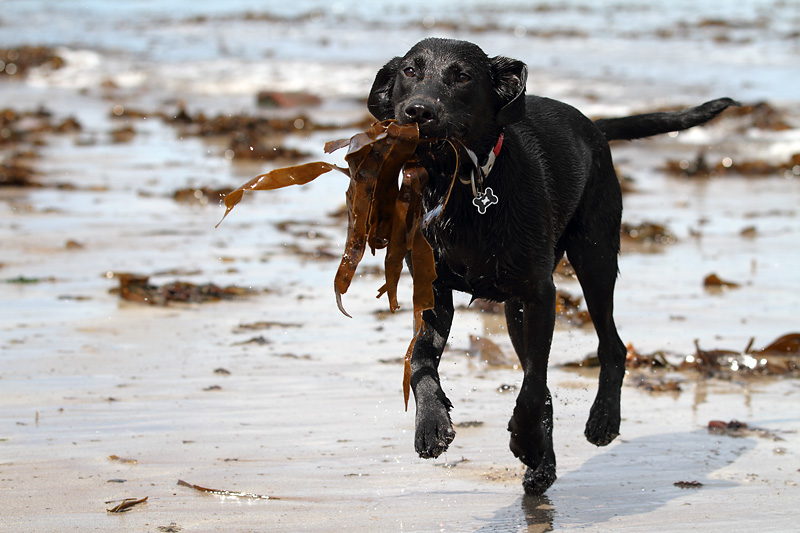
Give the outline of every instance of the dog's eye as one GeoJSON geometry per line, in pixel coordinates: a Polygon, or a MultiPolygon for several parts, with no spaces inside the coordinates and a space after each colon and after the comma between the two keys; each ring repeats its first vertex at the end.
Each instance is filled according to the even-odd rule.
{"type": "Polygon", "coordinates": [[[458,74],[457,78],[458,82],[463,83],[469,82],[472,78],[467,74],[462,72],[458,74]]]}
{"type": "Polygon", "coordinates": [[[414,77],[416,74],[416,72],[414,68],[412,67],[408,67],[404,69],[403,72],[407,77],[414,77]]]}

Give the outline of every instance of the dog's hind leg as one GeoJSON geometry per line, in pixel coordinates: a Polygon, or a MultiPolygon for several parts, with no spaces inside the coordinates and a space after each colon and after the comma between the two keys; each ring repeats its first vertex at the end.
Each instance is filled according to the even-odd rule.
{"type": "Polygon", "coordinates": [[[506,317],[509,334],[524,371],[524,378],[508,428],[511,434],[510,449],[528,467],[523,480],[524,490],[531,495],[539,495],[545,492],[556,479],[556,462],[553,447],[553,412],[551,396],[547,386],[547,367],[555,317],[555,288],[550,278],[538,284],[532,296],[525,299],[513,299],[506,302],[506,317]]]}
{"type": "Polygon", "coordinates": [[[415,449],[421,458],[435,458],[445,451],[456,435],[448,412],[453,406],[441,388],[438,367],[449,334],[454,312],[452,291],[438,286],[434,283],[435,299],[435,308],[423,312],[424,329],[414,347],[411,362],[411,386],[414,393],[416,409],[415,449]]]}
{"type": "Polygon", "coordinates": [[[574,249],[569,258],[581,284],[586,302],[598,337],[598,346],[597,353],[601,366],[597,393],[585,429],[585,436],[588,441],[598,446],[606,446],[619,434],[620,420],[620,393],[625,370],[626,349],[618,335],[613,316],[613,296],[616,274],[616,256],[608,249],[602,252],[598,250],[592,251],[574,249]],[[597,254],[593,259],[587,260],[586,254],[597,254]]]}
{"type": "Polygon", "coordinates": [[[585,436],[588,441],[598,446],[606,446],[619,434],[620,418],[620,393],[625,371],[626,349],[618,335],[613,316],[613,302],[617,271],[621,209],[621,194],[609,157],[606,176],[600,186],[604,189],[600,194],[589,189],[584,197],[584,204],[580,207],[567,231],[565,245],[568,258],[574,269],[581,285],[585,300],[598,337],[598,347],[597,354],[601,365],[598,389],[585,429],[585,436]]]}

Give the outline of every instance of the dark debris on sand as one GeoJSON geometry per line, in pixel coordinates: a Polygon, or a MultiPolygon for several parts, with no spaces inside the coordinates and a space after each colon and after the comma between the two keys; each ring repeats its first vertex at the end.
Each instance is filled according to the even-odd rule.
{"type": "Polygon", "coordinates": [[[181,281],[176,281],[160,286],[154,285],[149,282],[149,276],[129,273],[114,273],[113,276],[119,280],[119,287],[111,292],[118,294],[124,300],[152,305],[166,306],[170,303],[201,303],[240,298],[250,295],[252,290],[236,286],[220,287],[212,283],[202,284],[197,284],[181,281]]]}

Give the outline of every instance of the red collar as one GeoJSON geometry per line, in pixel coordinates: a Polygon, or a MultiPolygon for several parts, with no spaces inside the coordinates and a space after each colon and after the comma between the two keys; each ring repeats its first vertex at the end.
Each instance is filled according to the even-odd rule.
{"type": "Polygon", "coordinates": [[[496,158],[499,154],[501,150],[503,143],[504,139],[504,135],[502,132],[499,136],[496,144],[492,151],[489,154],[486,164],[480,167],[481,174],[484,178],[489,175],[495,162],[496,158]]]}
{"type": "Polygon", "coordinates": [[[502,132],[499,136],[498,140],[492,152],[496,158],[498,156],[501,150],[503,143],[504,139],[504,135],[502,132]]]}

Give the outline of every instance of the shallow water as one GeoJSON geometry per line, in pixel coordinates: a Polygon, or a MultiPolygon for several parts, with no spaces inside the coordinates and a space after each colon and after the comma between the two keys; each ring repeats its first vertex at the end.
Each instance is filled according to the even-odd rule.
{"type": "MultiPolygon", "coordinates": [[[[408,311],[386,317],[386,302],[373,299],[381,280],[370,273],[357,278],[343,301],[354,320],[337,313],[331,285],[338,259],[311,260],[302,253],[322,248],[339,254],[346,228],[326,215],[342,206],[346,180],[331,174],[303,188],[250,195],[217,230],[221,207],[177,204],[170,196],[179,187],[236,186],[271,166],[227,159],[223,142],[186,136],[160,119],[113,119],[113,106],[175,114],[182,101],[190,113],[258,113],[254,93],[262,89],[310,91],[326,98],[320,107],[306,110],[317,123],[347,124],[364,116],[363,102],[377,67],[424,35],[454,36],[479,42],[490,54],[507,54],[530,64],[529,91],[568,101],[594,117],[730,96],[750,104],[766,100],[785,114],[788,131],[744,129],[732,118],[678,135],[612,147],[619,171],[634,178],[635,192],[625,194],[625,221],[665,224],[677,242],[647,250],[626,246],[621,259],[615,311],[622,338],[644,353],[663,349],[679,356],[693,353],[696,338],[704,349],[762,347],[780,335],[799,329],[800,178],[793,172],[754,178],[673,178],[660,170],[668,159],[693,161],[701,149],[710,163],[760,159],[779,164],[800,151],[797,85],[800,9],[790,2],[677,2],[657,8],[646,2],[569,2],[533,9],[511,3],[414,3],[380,8],[357,2],[227,3],[59,2],[8,0],[0,17],[0,47],[42,43],[58,47],[68,63],[59,71],[35,70],[24,78],[0,78],[1,107],[23,110],[44,106],[60,118],[74,115],[84,127],[78,134],[48,135],[32,163],[42,184],[69,183],[77,190],[52,188],[0,189],[0,279],[28,278],[39,283],[1,283],[0,295],[0,530],[155,530],[173,523],[187,530],[292,530],[527,531],[592,529],[709,530],[793,529],[797,521],[798,389],[797,380],[699,380],[683,374],[679,393],[647,393],[630,378],[623,392],[623,435],[607,449],[586,444],[581,433],[595,389],[595,376],[563,370],[560,364],[581,359],[596,347],[592,329],[558,328],[551,355],[559,479],[542,500],[522,497],[520,464],[508,453],[506,424],[515,396],[497,390],[521,383],[517,369],[488,367],[467,356],[470,335],[488,336],[508,355],[512,348],[496,318],[466,308],[458,313],[442,368],[444,388],[454,403],[453,422],[484,422],[461,429],[448,454],[427,462],[413,454],[413,409],[403,412],[400,363],[411,333],[408,311]],[[251,287],[259,293],[242,301],[154,307],[119,301],[110,272],[143,272],[159,285],[176,279],[251,287]],[[773,431],[783,440],[713,436],[704,428],[714,420],[738,419],[773,431]],[[277,496],[274,501],[215,496],[176,486],[178,479],[209,487],[277,496]],[[123,515],[107,515],[105,500],[148,496],[148,502],[123,515]],[[710,294],[701,282],[710,272],[741,284],[740,288],[710,294]],[[129,142],[114,142],[111,131],[127,123],[136,131],[129,142]],[[282,323],[258,331],[238,327],[260,321],[282,323]],[[678,489],[673,482],[702,481],[701,489],[678,489]],[[111,455],[137,459],[136,465],[108,460],[111,455]],[[739,233],[755,226],[754,239],[739,233]]],[[[325,140],[351,135],[351,130],[288,136],[284,143],[334,162],[320,150],[325,140]]],[[[410,282],[404,278],[400,303],[410,304],[410,282]]],[[[559,280],[560,287],[578,295],[576,282],[559,280]]]]}

